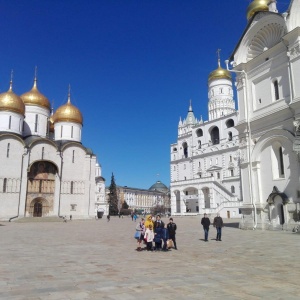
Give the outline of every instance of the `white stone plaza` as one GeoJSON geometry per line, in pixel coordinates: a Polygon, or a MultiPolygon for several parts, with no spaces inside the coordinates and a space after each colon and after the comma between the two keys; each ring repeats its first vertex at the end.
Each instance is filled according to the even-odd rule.
{"type": "MultiPolygon", "coordinates": [[[[121,218],[113,217],[109,223],[106,219],[63,222],[60,218],[47,223],[43,217],[43,222],[2,222],[0,228],[1,241],[0,254],[0,299],[13,300],[23,300],[112,299],[279,299],[299,299],[299,287],[300,265],[299,256],[300,234],[289,231],[265,231],[242,230],[237,228],[238,219],[226,220],[226,225],[223,229],[222,242],[215,242],[216,231],[211,225],[208,242],[204,243],[200,216],[196,217],[179,217],[174,219],[178,227],[177,234],[178,251],[158,252],[136,251],[136,243],[133,237],[136,223],[128,217],[121,218]]],[[[163,218],[163,222],[168,222],[168,218],[163,218]]]]}

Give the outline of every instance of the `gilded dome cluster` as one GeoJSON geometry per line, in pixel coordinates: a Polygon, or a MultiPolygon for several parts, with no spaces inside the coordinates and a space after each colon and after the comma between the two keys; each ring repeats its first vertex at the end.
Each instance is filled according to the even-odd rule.
{"type": "Polygon", "coordinates": [[[256,12],[261,11],[269,11],[269,9],[268,4],[269,0],[255,0],[248,6],[247,11],[247,19],[249,20],[256,12]]]}
{"type": "MultiPolygon", "coordinates": [[[[39,91],[37,87],[37,78],[34,79],[34,84],[31,90],[19,96],[14,93],[12,89],[12,80],[10,83],[10,87],[8,91],[4,93],[0,94],[0,111],[9,111],[18,113],[25,116],[25,106],[39,106],[50,110],[50,103],[48,99],[41,93],[39,91]]],[[[78,123],[82,125],[83,121],[82,114],[78,108],[71,104],[70,97],[70,92],[69,94],[67,103],[59,107],[54,114],[52,114],[49,120],[50,122],[50,131],[54,132],[54,123],[59,122],[71,122],[78,123]]]]}
{"type": "Polygon", "coordinates": [[[10,82],[10,87],[8,91],[0,94],[0,111],[10,111],[23,115],[25,114],[25,106],[21,98],[12,91],[12,82],[10,82]]]}

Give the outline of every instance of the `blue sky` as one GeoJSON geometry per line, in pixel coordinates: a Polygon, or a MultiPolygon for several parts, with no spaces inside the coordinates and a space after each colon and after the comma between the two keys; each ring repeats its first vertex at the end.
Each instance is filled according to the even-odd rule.
{"type": "MultiPolygon", "coordinates": [[[[11,69],[15,70],[13,89],[19,95],[31,89],[33,82],[35,65],[38,67],[38,88],[53,103],[55,109],[66,102],[69,83],[71,87],[71,100],[81,111],[84,117],[83,138],[82,142],[87,147],[92,148],[102,166],[102,174],[109,186],[113,171],[117,184],[140,188],[148,188],[159,179],[168,186],[170,181],[170,144],[176,142],[179,117],[185,117],[191,98],[195,115],[207,119],[207,82],[208,74],[217,67],[216,49],[221,48],[222,62],[230,56],[247,23],[246,10],[251,0],[219,0],[211,1],[189,0],[48,0],[10,1],[0,0],[0,33],[1,38],[0,59],[0,92],[8,91],[11,69]]],[[[277,5],[280,12],[284,12],[288,7],[289,1],[279,1],[277,5]]]]}

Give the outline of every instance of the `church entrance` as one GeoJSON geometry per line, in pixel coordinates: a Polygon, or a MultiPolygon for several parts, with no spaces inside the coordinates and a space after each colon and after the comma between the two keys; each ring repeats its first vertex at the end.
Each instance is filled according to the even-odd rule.
{"type": "Polygon", "coordinates": [[[49,216],[53,210],[55,190],[55,183],[58,171],[56,165],[49,161],[35,161],[30,167],[28,172],[27,189],[26,212],[26,216],[41,217],[49,216]]]}
{"type": "Polygon", "coordinates": [[[47,200],[43,198],[38,197],[33,200],[32,201],[30,204],[29,211],[31,216],[36,217],[42,217],[48,214],[49,212],[49,204],[47,200]]]}
{"type": "Polygon", "coordinates": [[[34,205],[33,217],[42,217],[42,203],[40,202],[36,202],[34,205]]]}

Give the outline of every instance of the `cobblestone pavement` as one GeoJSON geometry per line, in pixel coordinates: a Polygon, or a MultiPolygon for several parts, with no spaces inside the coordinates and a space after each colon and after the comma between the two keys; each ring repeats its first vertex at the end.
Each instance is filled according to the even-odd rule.
{"type": "Polygon", "coordinates": [[[24,299],[28,300],[45,299],[49,300],[84,299],[205,299],[300,299],[300,261],[299,257],[300,235],[289,232],[245,231],[235,228],[233,223],[228,224],[223,230],[222,242],[215,242],[215,229],[211,226],[208,243],[203,241],[203,233],[199,217],[191,217],[173,218],[178,227],[177,234],[178,251],[159,252],[135,251],[136,243],[133,238],[136,223],[127,217],[122,218],[112,217],[109,223],[106,219],[82,221],[76,220],[69,222],[0,223],[0,299],[15,300],[24,299]]]}

